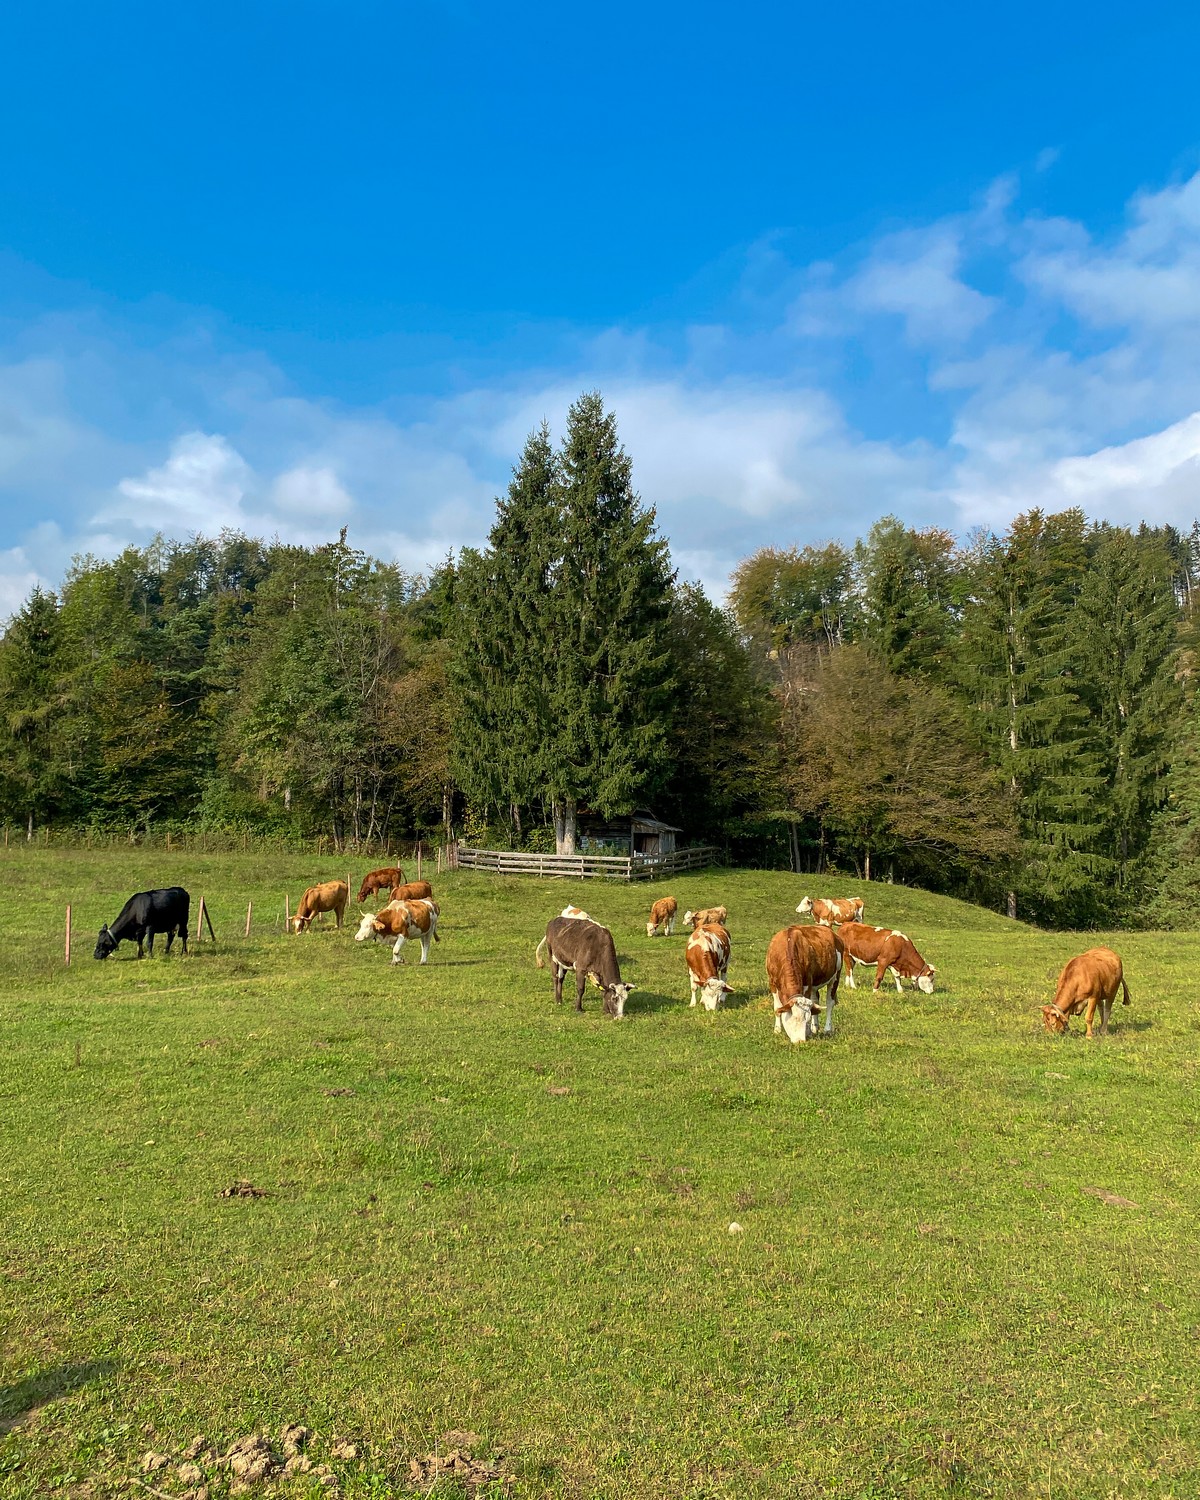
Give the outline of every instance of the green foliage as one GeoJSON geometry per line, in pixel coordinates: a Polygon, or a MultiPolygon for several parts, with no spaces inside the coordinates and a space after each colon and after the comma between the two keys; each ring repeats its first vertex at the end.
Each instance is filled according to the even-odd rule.
{"type": "Polygon", "coordinates": [[[956,542],[952,534],[937,527],[915,532],[890,515],[873,524],[866,540],[857,544],[854,552],[861,617],[859,637],[891,671],[905,675],[935,676],[942,670],[948,647],[957,632],[957,619],[961,601],[961,573],[956,556],[956,542]]]}
{"type": "Polygon", "coordinates": [[[858,621],[858,602],[854,592],[854,563],[851,551],[835,541],[819,547],[781,549],[765,547],[739,563],[731,580],[730,605],[739,627],[760,652],[777,652],[800,644],[823,644],[832,647],[854,638],[858,621]]]}
{"type": "MultiPolygon", "coordinates": [[[[553,453],[545,425],[530,436],[483,553],[464,552],[457,575],[454,680],[459,697],[455,757],[459,779],[472,801],[510,813],[540,805],[556,807],[560,829],[567,829],[580,802],[608,817],[654,795],[666,780],[672,707],[669,629],[672,575],[665,543],[655,533],[654,510],[643,507],[632,489],[630,461],[618,441],[615,419],[595,393],[583,396],[571,407],[561,451],[553,453]]],[[[564,847],[573,839],[573,828],[559,833],[564,847]]]]}

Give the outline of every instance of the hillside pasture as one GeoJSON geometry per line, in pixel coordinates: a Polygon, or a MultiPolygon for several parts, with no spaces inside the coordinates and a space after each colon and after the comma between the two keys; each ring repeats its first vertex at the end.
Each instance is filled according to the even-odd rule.
{"type": "MultiPolygon", "coordinates": [[[[1200,1188],[1196,934],[1047,934],[918,890],[757,872],[702,872],[659,887],[453,875],[434,881],[443,916],[429,966],[332,929],[283,935],[283,894],[347,873],[345,860],[8,850],[0,928],[0,1495],[123,1494],[145,1448],[177,1452],[197,1433],[219,1443],[291,1420],[354,1439],[361,1455],[339,1469],[345,1496],[405,1494],[410,1462],[452,1429],[478,1434],[473,1452],[503,1458],[511,1496],[1182,1496],[1200,1493],[1200,1273],[1195,1249],[1200,1188]],[[864,894],[867,921],[901,926],[938,970],[936,993],[842,991],[833,1038],[794,1048],[774,1036],[762,967],[767,941],[808,894],[864,894]],[[625,1022],[606,1020],[591,989],[583,1016],[555,1006],[532,952],[547,920],[571,900],[611,926],[633,994],[625,1022]],[[96,931],[134,890],[179,882],[207,902],[218,935],[185,958],[91,960],[96,931]],[[1046,1037],[1038,1013],[1065,958],[1102,940],[1122,952],[1133,999],[1106,1040],[1046,1037]],[[734,994],[716,1015],[687,1008],[686,934],[647,939],[647,908],[659,894],[729,907],[734,994]],[[62,964],[63,909],[74,904],[75,963],[62,964]],[[269,1196],[220,1198],[242,1179],[269,1196]],[[240,935],[251,896],[256,927],[240,935]]],[[[271,1494],[312,1494],[311,1479],[294,1479],[271,1494]]]]}

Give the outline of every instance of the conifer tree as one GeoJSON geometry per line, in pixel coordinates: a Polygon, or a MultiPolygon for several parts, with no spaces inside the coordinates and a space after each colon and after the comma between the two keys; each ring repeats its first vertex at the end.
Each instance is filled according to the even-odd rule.
{"type": "Polygon", "coordinates": [[[530,435],[504,498],[497,501],[497,515],[484,552],[467,549],[461,554],[454,586],[454,659],[452,677],[458,700],[455,764],[457,778],[473,803],[502,810],[520,826],[522,810],[542,794],[553,730],[551,699],[553,644],[550,635],[550,595],[559,580],[561,549],[560,499],[548,426],[544,423],[530,435]]]}
{"type": "Polygon", "coordinates": [[[1080,695],[1089,712],[1105,790],[1100,808],[1103,824],[1100,839],[1105,852],[1115,860],[1116,896],[1127,894],[1149,842],[1153,819],[1165,800],[1172,727],[1179,710],[1180,695],[1174,679],[1178,611],[1172,583],[1172,559],[1152,533],[1135,536],[1124,529],[1105,526],[1097,529],[1094,553],[1080,589],[1072,623],[1079,650],[1080,695]]]}
{"type": "Polygon", "coordinates": [[[30,839],[36,823],[56,811],[63,792],[61,758],[58,747],[58,729],[62,708],[59,686],[59,652],[62,635],[58,600],[37,587],[9,625],[0,648],[0,728],[5,806],[23,816],[30,839]]]}
{"type": "Polygon", "coordinates": [[[631,462],[618,440],[615,417],[605,410],[599,392],[583,394],[571,407],[560,455],[561,531],[557,576],[549,597],[552,738],[542,777],[554,811],[557,845],[562,852],[574,852],[577,808],[582,801],[605,816],[631,809],[660,785],[668,763],[670,710],[668,621],[673,580],[665,542],[656,534],[654,510],[642,506],[632,487],[631,462]]]}
{"type": "Polygon", "coordinates": [[[859,542],[855,549],[860,615],[860,639],[890,671],[903,675],[933,676],[940,672],[948,643],[956,633],[962,581],[953,534],[938,528],[914,532],[891,515],[874,523],[865,542],[859,542]]]}
{"type": "Polygon", "coordinates": [[[1080,644],[1071,619],[1088,560],[1084,515],[1076,509],[1048,517],[1037,511],[1017,518],[1006,536],[985,543],[978,554],[955,670],[972,711],[977,731],[991,760],[1002,769],[1016,807],[1023,843],[1019,875],[1009,899],[1010,914],[1016,915],[1018,891],[1043,916],[1093,917],[1102,905],[1102,883],[1110,868],[1100,848],[1102,769],[1080,693],[1080,644]]]}

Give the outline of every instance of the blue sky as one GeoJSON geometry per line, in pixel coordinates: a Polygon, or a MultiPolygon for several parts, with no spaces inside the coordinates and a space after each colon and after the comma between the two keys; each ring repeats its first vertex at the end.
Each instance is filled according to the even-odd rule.
{"type": "Polygon", "coordinates": [[[348,523],[354,542],[417,569],[482,536],[526,431],[545,415],[556,426],[577,391],[598,385],[616,408],[643,498],[656,505],[681,569],[719,594],[735,560],[757,545],[850,538],[884,512],[966,533],[1036,504],[1188,525],[1200,509],[1200,169],[1200,11],[1183,5],[811,6],[616,4],[599,9],[447,3],[51,4],[8,11],[0,55],[0,613],[39,579],[55,582],[72,554],[226,525],[313,541],[348,523]]]}

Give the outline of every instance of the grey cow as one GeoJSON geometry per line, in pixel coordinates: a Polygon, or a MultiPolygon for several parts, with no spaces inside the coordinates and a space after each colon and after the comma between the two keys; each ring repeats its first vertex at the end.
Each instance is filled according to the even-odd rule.
{"type": "MultiPolygon", "coordinates": [[[[537,968],[546,968],[542,950],[547,950],[553,974],[555,1001],[561,1004],[563,997],[563,980],[566,972],[573,969],[576,979],[576,1010],[582,1011],[584,994],[589,976],[603,992],[605,1013],[616,1018],[623,1017],[626,1000],[636,986],[621,981],[614,941],[609,930],[583,913],[559,916],[549,921],[545,936],[534,951],[537,968]]],[[[567,908],[573,914],[577,909],[567,908]]]]}

